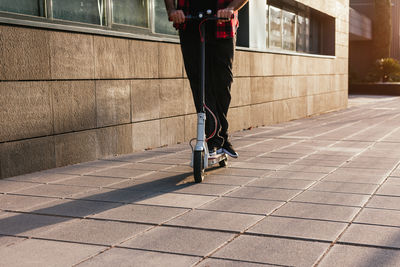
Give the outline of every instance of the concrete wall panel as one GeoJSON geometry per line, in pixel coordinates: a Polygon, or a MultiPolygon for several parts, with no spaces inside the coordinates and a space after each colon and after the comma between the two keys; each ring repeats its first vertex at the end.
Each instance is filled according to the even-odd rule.
{"type": "Polygon", "coordinates": [[[125,78],[129,78],[130,75],[129,70],[129,41],[126,39],[108,37],[98,36],[94,36],[95,75],[95,79],[106,79],[125,78]]]}
{"type": "Polygon", "coordinates": [[[53,79],[94,79],[94,61],[93,40],[93,36],[89,35],[74,33],[50,31],[50,55],[51,77],[53,79]]]}
{"type": "Polygon", "coordinates": [[[29,138],[40,136],[51,135],[53,131],[52,102],[51,88],[49,83],[43,82],[0,82],[0,142],[29,138]]]}
{"type": "Polygon", "coordinates": [[[132,121],[135,122],[153,119],[156,119],[160,117],[160,82],[157,80],[132,80],[131,83],[131,89],[132,121]]]}
{"type": "Polygon", "coordinates": [[[54,125],[55,134],[81,130],[91,129],[96,127],[96,118],[95,85],[95,81],[59,81],[51,83],[53,94],[54,125]]]}
{"type": "Polygon", "coordinates": [[[96,80],[96,109],[97,127],[100,127],[114,125],[129,123],[131,122],[131,93],[130,82],[125,80],[96,80]]]}
{"type": "Polygon", "coordinates": [[[3,178],[42,170],[56,167],[54,152],[54,137],[50,136],[51,137],[37,138],[20,141],[4,143],[0,143],[0,178],[3,178]]]}
{"type": "Polygon", "coordinates": [[[45,30],[32,29],[28,28],[6,26],[0,25],[0,80],[41,80],[50,78],[50,66],[49,59],[50,55],[49,42],[49,32],[45,30]]]}

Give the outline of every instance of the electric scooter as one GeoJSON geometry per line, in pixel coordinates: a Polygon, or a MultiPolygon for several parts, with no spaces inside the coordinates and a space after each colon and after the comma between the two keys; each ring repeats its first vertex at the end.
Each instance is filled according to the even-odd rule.
{"type": "Polygon", "coordinates": [[[200,54],[201,61],[200,68],[200,88],[201,94],[200,98],[202,103],[200,112],[197,115],[197,131],[196,144],[194,148],[192,146],[192,157],[191,166],[193,169],[194,179],[196,183],[201,183],[204,179],[205,169],[212,167],[218,164],[221,168],[227,166],[227,154],[223,153],[210,156],[207,144],[207,140],[205,132],[206,108],[213,114],[207,107],[205,103],[205,22],[212,20],[228,20],[225,18],[221,18],[211,15],[211,10],[207,10],[206,14],[200,13],[195,16],[186,16],[186,20],[200,20],[201,49],[200,54]]]}

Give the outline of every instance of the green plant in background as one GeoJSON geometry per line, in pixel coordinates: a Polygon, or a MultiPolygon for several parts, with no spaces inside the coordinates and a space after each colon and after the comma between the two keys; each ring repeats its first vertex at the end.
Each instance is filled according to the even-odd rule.
{"type": "Polygon", "coordinates": [[[392,58],[383,58],[378,60],[377,60],[375,64],[375,72],[377,76],[378,78],[379,76],[379,81],[384,82],[393,81],[397,79],[400,75],[400,62],[392,58]]]}

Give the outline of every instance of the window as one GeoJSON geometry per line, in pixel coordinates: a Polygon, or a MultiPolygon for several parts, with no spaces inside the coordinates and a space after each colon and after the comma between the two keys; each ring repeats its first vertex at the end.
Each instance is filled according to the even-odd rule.
{"type": "Polygon", "coordinates": [[[69,1],[61,0],[52,0],[52,10],[53,18],[58,19],[80,22],[100,25],[104,25],[105,17],[105,6],[103,0],[67,0],[69,1]]]}
{"type": "Polygon", "coordinates": [[[168,21],[168,16],[165,7],[164,0],[154,0],[154,29],[156,33],[168,34],[177,35],[177,32],[173,27],[170,21],[168,21]]]}
{"type": "Polygon", "coordinates": [[[266,33],[266,43],[268,47],[269,41],[269,31],[270,33],[269,26],[269,17],[270,15],[269,6],[267,3],[266,8],[266,30],[267,28],[266,33]]]}
{"type": "Polygon", "coordinates": [[[296,31],[295,33],[296,25],[296,15],[293,13],[283,10],[282,13],[282,25],[283,49],[288,50],[295,50],[296,46],[296,31]]]}
{"type": "Polygon", "coordinates": [[[148,9],[148,5],[147,0],[112,0],[113,19],[113,23],[120,24],[135,26],[144,27],[146,28],[149,27],[148,9]]]}
{"type": "Polygon", "coordinates": [[[59,24],[64,24],[74,25],[75,22],[89,24],[119,31],[133,32],[143,34],[160,34],[177,35],[177,31],[172,27],[172,22],[168,21],[167,13],[165,9],[164,0],[0,0],[0,16],[9,16],[16,17],[26,20],[37,20],[36,19],[18,15],[20,14],[41,17],[39,20],[55,21],[59,24]]]}
{"type": "Polygon", "coordinates": [[[331,55],[335,55],[335,18],[308,7],[296,1],[292,0],[281,1],[277,0],[267,0],[266,5],[266,15],[267,19],[266,26],[267,36],[266,45],[268,48],[316,54],[331,55]]]}
{"type": "Polygon", "coordinates": [[[269,25],[270,25],[269,30],[269,47],[274,48],[282,48],[282,10],[278,8],[271,6],[270,5],[269,12],[269,16],[270,20],[269,25]]]}
{"type": "Polygon", "coordinates": [[[303,14],[299,14],[297,17],[297,36],[296,45],[297,51],[302,52],[308,52],[309,50],[309,33],[310,25],[309,18],[308,18],[303,14]]]}
{"type": "Polygon", "coordinates": [[[42,1],[34,0],[1,0],[0,3],[0,11],[4,11],[9,12],[23,14],[37,16],[44,16],[44,8],[43,3],[42,1]]]}

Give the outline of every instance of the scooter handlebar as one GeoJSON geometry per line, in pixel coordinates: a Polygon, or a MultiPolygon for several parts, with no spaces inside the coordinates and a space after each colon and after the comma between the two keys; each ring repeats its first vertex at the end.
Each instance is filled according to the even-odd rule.
{"type": "Polygon", "coordinates": [[[185,19],[188,20],[224,20],[228,21],[234,18],[233,14],[231,18],[222,17],[218,17],[214,15],[206,15],[199,13],[201,14],[195,15],[189,15],[185,16],[185,19]]]}

